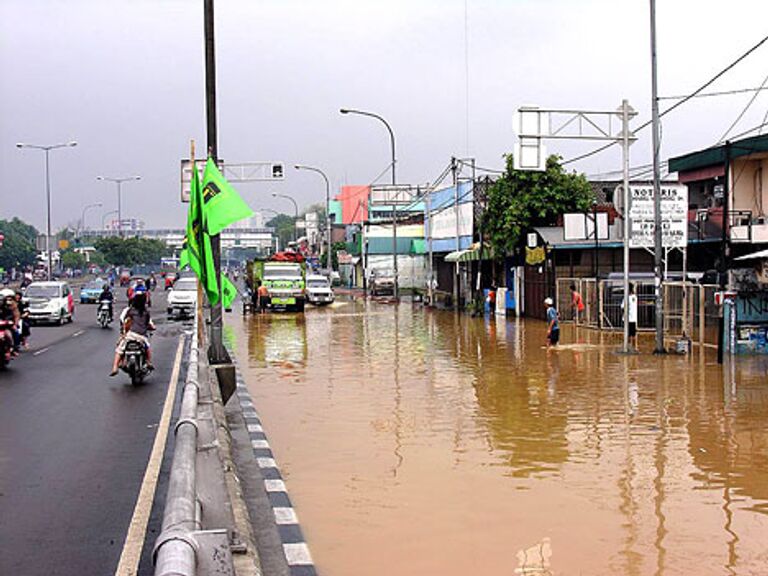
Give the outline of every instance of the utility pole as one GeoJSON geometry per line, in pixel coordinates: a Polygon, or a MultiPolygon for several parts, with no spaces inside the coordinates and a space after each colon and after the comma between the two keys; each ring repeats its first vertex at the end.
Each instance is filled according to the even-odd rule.
{"type": "Polygon", "coordinates": [[[428,264],[428,282],[427,291],[430,306],[433,306],[434,302],[434,295],[433,291],[434,275],[433,251],[432,230],[431,205],[431,193],[432,191],[431,186],[427,191],[425,200],[426,204],[426,214],[430,216],[427,220],[428,224],[428,251],[429,255],[428,264]]]}
{"type": "MultiPolygon", "coordinates": [[[[456,252],[460,251],[459,207],[458,173],[457,173],[458,165],[455,157],[451,157],[451,164],[452,180],[454,191],[455,232],[456,252]]],[[[455,266],[453,277],[453,297],[455,310],[459,311],[459,263],[457,259],[455,266]]]]}
{"type": "Polygon", "coordinates": [[[657,88],[657,70],[655,0],[650,0],[650,6],[651,28],[650,32],[651,40],[652,105],[653,177],[654,205],[655,216],[654,221],[654,264],[655,286],[655,354],[665,354],[663,329],[664,317],[663,305],[662,264],[663,251],[662,242],[661,198],[660,181],[660,133],[657,88]]]}
{"type": "MultiPolygon", "coordinates": [[[[216,98],[215,49],[214,32],[214,0],[204,0],[204,32],[205,54],[206,88],[207,147],[209,156],[218,165],[216,98]]],[[[212,363],[223,363],[228,359],[223,346],[222,336],[223,324],[223,315],[221,298],[218,303],[211,305],[211,320],[209,358],[212,363]]],[[[221,268],[220,235],[211,236],[211,247],[213,254],[215,279],[220,291],[220,272],[221,268]]]]}

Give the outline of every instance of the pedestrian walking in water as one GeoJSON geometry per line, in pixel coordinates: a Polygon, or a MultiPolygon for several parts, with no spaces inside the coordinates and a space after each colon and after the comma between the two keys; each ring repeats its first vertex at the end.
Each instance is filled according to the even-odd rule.
{"type": "Polygon", "coordinates": [[[559,316],[552,299],[548,297],[544,301],[546,308],[547,330],[547,348],[554,346],[556,346],[559,340],[559,316]]]}
{"type": "MultiPolygon", "coordinates": [[[[638,305],[637,296],[635,292],[634,284],[630,283],[629,286],[628,307],[628,329],[629,343],[632,350],[638,351],[637,344],[637,325],[638,305]]],[[[624,301],[622,301],[622,311],[625,305],[624,301]]]]}
{"type": "Polygon", "coordinates": [[[578,324],[583,312],[585,307],[581,294],[577,290],[575,284],[571,284],[570,289],[572,298],[571,300],[572,318],[574,322],[578,324]]]}

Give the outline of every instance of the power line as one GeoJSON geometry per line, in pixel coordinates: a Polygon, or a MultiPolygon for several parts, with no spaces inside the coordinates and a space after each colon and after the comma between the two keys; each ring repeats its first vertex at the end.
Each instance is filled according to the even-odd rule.
{"type": "MultiPolygon", "coordinates": [[[[662,117],[695,97],[763,45],[768,40],[768,36],[765,36],[756,44],[749,49],[721,71],[690,94],[660,113],[658,117],[662,117]]],[[[578,156],[561,162],[561,165],[566,165],[590,157],[603,151],[615,145],[617,142],[609,142],[609,143],[584,154],[578,156]]],[[[634,132],[637,133],[651,124],[651,119],[637,128],[634,132]]]]}
{"type": "MultiPolygon", "coordinates": [[[[695,98],[711,97],[744,94],[742,93],[759,92],[764,90],[768,90],[768,87],[761,86],[757,88],[748,88],[702,93],[696,95],[695,98]]],[[[682,100],[688,96],[660,96],[657,100],[682,100]]]]}
{"type": "MultiPolygon", "coordinates": [[[[726,131],[718,142],[718,144],[724,142],[730,132],[738,123],[743,117],[752,105],[759,94],[759,91],[756,91],[752,97],[736,119],[726,131]]],[[[768,81],[768,76],[766,76],[761,84],[760,89],[763,89],[768,81]]]]}

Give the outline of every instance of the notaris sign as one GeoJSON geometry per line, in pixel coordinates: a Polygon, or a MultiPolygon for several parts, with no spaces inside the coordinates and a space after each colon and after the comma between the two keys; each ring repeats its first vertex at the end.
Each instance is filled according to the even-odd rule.
{"type": "MultiPolygon", "coordinates": [[[[662,185],[661,193],[662,246],[666,248],[686,248],[688,239],[688,190],[686,185],[662,185]]],[[[654,215],[655,217],[653,186],[630,186],[630,248],[654,248],[654,215]]]]}

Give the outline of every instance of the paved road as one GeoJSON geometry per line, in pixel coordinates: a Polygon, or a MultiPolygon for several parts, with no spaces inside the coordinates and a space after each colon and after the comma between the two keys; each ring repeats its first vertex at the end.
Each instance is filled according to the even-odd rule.
{"type": "Polygon", "coordinates": [[[77,305],[74,323],[60,327],[34,327],[31,347],[0,376],[0,575],[112,575],[117,565],[155,437],[183,325],[164,320],[164,296],[156,291],[154,307],[158,329],[153,339],[154,362],[157,368],[143,385],[134,388],[124,374],[112,379],[107,376],[118,330],[103,330],[95,323],[95,305],[77,305]]]}

